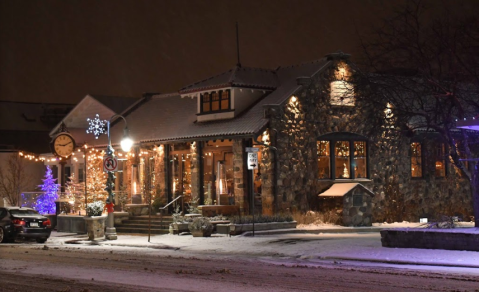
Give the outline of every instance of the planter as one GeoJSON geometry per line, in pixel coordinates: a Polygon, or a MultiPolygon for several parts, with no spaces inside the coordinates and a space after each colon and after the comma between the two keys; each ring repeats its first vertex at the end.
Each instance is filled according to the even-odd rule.
{"type": "MultiPolygon", "coordinates": [[[[247,231],[253,231],[253,224],[217,224],[217,232],[223,234],[237,235],[247,231]]],[[[297,222],[294,221],[290,222],[282,222],[260,223],[254,223],[255,231],[277,230],[278,229],[287,229],[296,228],[297,222]]]]}
{"type": "Polygon", "coordinates": [[[171,223],[170,226],[169,231],[170,229],[170,234],[179,234],[183,232],[189,232],[188,223],[171,223]]]}
{"type": "Polygon", "coordinates": [[[58,215],[57,218],[57,231],[59,232],[80,233],[85,233],[86,231],[84,216],[74,215],[58,215]]]}
{"type": "Polygon", "coordinates": [[[194,230],[196,231],[191,231],[191,233],[193,236],[194,237],[210,237],[212,233],[212,230],[194,230]]]}
{"type": "Polygon", "coordinates": [[[85,220],[88,237],[89,240],[94,240],[103,239],[105,236],[105,224],[107,217],[108,216],[94,216],[90,217],[83,217],[84,221],[85,220]]]}

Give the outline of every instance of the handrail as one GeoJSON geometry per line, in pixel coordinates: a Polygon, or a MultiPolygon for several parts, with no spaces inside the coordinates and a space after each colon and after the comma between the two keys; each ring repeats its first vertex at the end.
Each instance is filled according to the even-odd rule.
{"type": "Polygon", "coordinates": [[[159,208],[159,210],[163,210],[167,208],[168,207],[177,200],[183,197],[185,195],[181,195],[177,197],[173,200],[163,207],[159,208]]]}
{"type": "Polygon", "coordinates": [[[180,195],[173,200],[167,204],[163,207],[159,208],[160,214],[160,226],[163,226],[163,211],[168,207],[179,199],[183,197],[185,195],[180,195]]]}

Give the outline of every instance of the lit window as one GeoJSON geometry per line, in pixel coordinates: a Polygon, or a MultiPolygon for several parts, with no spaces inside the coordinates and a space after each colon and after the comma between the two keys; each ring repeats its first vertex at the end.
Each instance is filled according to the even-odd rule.
{"type": "Polygon", "coordinates": [[[355,141],[354,144],[354,161],[355,177],[358,178],[362,178],[366,177],[367,172],[366,163],[366,142],[364,141],[355,141]]]}
{"type": "Polygon", "coordinates": [[[231,101],[230,94],[230,90],[226,90],[222,91],[209,93],[205,93],[201,95],[201,112],[203,113],[223,111],[230,110],[230,105],[231,101]]]}
{"type": "Polygon", "coordinates": [[[337,141],[335,144],[335,162],[336,166],[335,171],[335,177],[338,178],[350,178],[350,146],[348,141],[337,141]]]}
{"type": "Polygon", "coordinates": [[[411,176],[414,177],[422,177],[422,153],[421,144],[417,142],[413,142],[412,144],[411,142],[411,176]]]}
{"type": "Polygon", "coordinates": [[[210,99],[210,95],[207,93],[206,93],[202,95],[202,112],[207,112],[211,111],[210,99]]]}
{"type": "Polygon", "coordinates": [[[219,93],[215,92],[214,91],[211,95],[211,101],[212,99],[211,106],[211,111],[218,111],[220,109],[219,104],[220,104],[219,97],[219,93]]]}
{"type": "Polygon", "coordinates": [[[228,90],[226,90],[221,92],[221,110],[229,110],[230,108],[230,94],[229,96],[230,91],[228,90]]]}
{"type": "Polygon", "coordinates": [[[330,169],[330,142],[328,141],[319,141],[317,142],[318,162],[319,178],[326,179],[327,179],[331,178],[330,169]]]}
{"type": "Polygon", "coordinates": [[[364,137],[356,134],[348,133],[334,133],[332,134],[324,135],[317,143],[318,169],[318,177],[321,179],[345,179],[368,178],[368,170],[367,165],[368,161],[367,152],[367,141],[358,141],[358,139],[365,139],[364,137]],[[326,138],[333,138],[327,141],[326,138]]]}
{"type": "Polygon", "coordinates": [[[435,145],[435,176],[438,177],[445,177],[446,175],[446,162],[445,149],[445,145],[442,143],[435,145]]]}

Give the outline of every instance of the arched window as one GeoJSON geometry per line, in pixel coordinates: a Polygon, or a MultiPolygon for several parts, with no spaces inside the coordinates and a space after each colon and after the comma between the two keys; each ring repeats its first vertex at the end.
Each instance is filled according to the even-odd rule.
{"type": "Polygon", "coordinates": [[[318,177],[321,179],[348,179],[367,178],[369,177],[368,166],[368,150],[367,138],[358,134],[342,132],[330,133],[319,137],[317,143],[318,167],[318,177]]]}

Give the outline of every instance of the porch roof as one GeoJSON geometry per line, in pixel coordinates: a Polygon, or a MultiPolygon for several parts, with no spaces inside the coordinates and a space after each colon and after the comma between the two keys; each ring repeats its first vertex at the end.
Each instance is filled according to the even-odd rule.
{"type": "Polygon", "coordinates": [[[373,195],[373,192],[361,184],[359,183],[335,183],[327,190],[320,194],[318,195],[321,197],[340,197],[344,196],[350,192],[352,190],[358,186],[365,190],[370,194],[373,195]]]}

